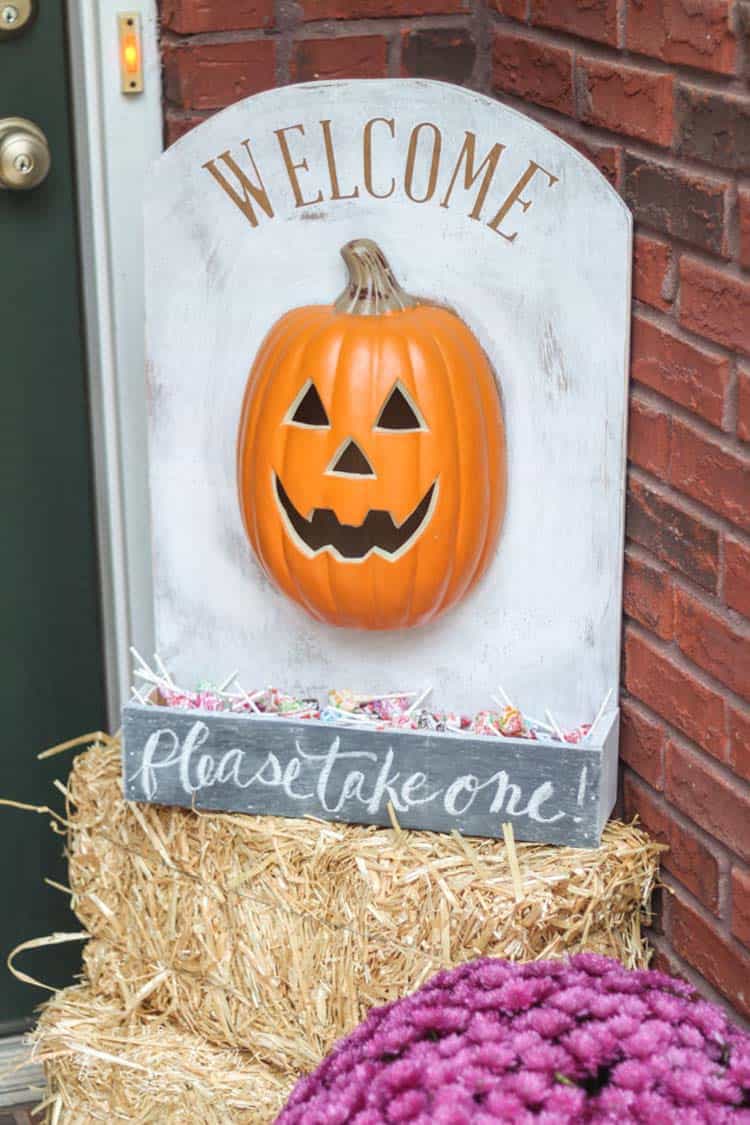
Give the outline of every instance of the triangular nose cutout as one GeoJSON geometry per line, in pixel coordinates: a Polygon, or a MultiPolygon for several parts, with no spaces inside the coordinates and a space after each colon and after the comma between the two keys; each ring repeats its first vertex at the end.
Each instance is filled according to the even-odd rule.
{"type": "Polygon", "coordinates": [[[338,474],[375,477],[375,473],[366,456],[354,440],[350,439],[343,448],[329,471],[338,474]]]}

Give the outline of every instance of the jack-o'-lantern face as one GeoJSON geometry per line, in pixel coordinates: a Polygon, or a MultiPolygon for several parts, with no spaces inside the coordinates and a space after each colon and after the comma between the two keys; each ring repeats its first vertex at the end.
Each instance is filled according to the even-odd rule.
{"type": "MultiPolygon", "coordinates": [[[[405,519],[399,521],[389,509],[370,507],[361,522],[354,524],[341,522],[334,507],[313,507],[306,516],[299,510],[289,495],[280,476],[274,471],[274,484],[280,512],[287,531],[304,555],[311,557],[326,550],[339,562],[361,562],[373,554],[392,561],[411,549],[429,524],[439,492],[439,482],[437,476],[405,519]]],[[[363,446],[370,447],[370,458],[379,453],[386,464],[388,460],[387,444],[348,435],[336,449],[323,474],[353,484],[377,480],[378,474],[363,446]]],[[[426,433],[428,428],[407,390],[400,382],[396,382],[370,426],[371,433],[400,435],[426,433]]],[[[308,380],[294,401],[284,421],[285,425],[311,430],[331,431],[332,425],[314,381],[308,380]]],[[[361,430],[356,413],[349,409],[350,429],[361,430]]],[[[346,485],[338,485],[342,499],[346,485]]]]}
{"type": "Polygon", "coordinates": [[[311,306],[293,310],[278,321],[261,346],[246,388],[238,450],[238,488],[245,529],[264,569],[286,593],[317,618],[334,624],[379,629],[403,627],[431,620],[464,595],[486,567],[497,539],[505,498],[505,444],[499,397],[488,361],[468,327],[450,310],[414,301],[397,286],[378,248],[362,239],[343,248],[351,276],[349,287],[334,306],[311,306]]]}

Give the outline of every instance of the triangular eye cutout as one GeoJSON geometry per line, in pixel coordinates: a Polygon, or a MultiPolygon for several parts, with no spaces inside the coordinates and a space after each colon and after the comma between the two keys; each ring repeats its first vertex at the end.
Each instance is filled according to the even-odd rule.
{"type": "Polygon", "coordinates": [[[286,420],[293,424],[312,427],[328,427],[329,421],[325,409],[316,387],[312,381],[308,381],[291,407],[286,420]]]}
{"type": "Polygon", "coordinates": [[[397,382],[391,391],[380,413],[375,426],[375,430],[400,431],[413,431],[426,430],[427,426],[407,392],[400,382],[397,382]]]}
{"type": "Polygon", "coordinates": [[[349,439],[343,448],[335,457],[329,473],[336,475],[375,476],[374,470],[363,452],[353,439],[349,439]]]}

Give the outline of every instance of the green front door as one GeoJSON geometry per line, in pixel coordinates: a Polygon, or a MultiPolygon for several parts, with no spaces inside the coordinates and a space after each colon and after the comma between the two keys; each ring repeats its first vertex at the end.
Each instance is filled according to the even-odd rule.
{"type": "MultiPolygon", "coordinates": [[[[104,694],[87,389],[76,225],[71,106],[62,0],[38,0],[38,18],[16,38],[0,38],[0,118],[23,117],[41,127],[48,140],[52,164],[48,179],[33,191],[0,190],[0,371],[1,399],[0,546],[0,692],[4,734],[0,746],[0,796],[35,804],[61,803],[51,782],[67,774],[69,755],[39,763],[35,755],[44,748],[104,724],[104,694]]],[[[29,1019],[44,994],[12,979],[3,965],[8,951],[19,942],[56,931],[81,929],[68,910],[66,895],[43,884],[44,876],[66,883],[62,839],[51,834],[46,817],[0,807],[0,854],[2,858],[2,910],[0,914],[0,1033],[13,1031],[29,1019]]],[[[80,944],[24,955],[23,968],[55,985],[69,982],[80,959],[80,944]]],[[[11,5],[0,0],[0,33],[8,15],[11,5]]]]}

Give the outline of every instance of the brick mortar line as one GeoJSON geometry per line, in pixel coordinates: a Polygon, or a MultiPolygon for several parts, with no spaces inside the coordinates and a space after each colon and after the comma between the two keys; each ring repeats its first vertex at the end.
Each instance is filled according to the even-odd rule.
{"type": "Polygon", "coordinates": [[[746,531],[719,514],[703,506],[700,501],[696,501],[689,496],[676,490],[673,486],[638,465],[629,464],[629,475],[632,479],[644,485],[674,506],[682,509],[687,515],[718,534],[729,534],[740,541],[743,546],[750,547],[750,533],[746,531]]]}
{"type": "MultiPolygon", "coordinates": [[[[462,14],[404,17],[395,16],[382,18],[372,17],[359,19],[306,21],[294,17],[292,31],[296,38],[347,38],[353,35],[370,34],[388,35],[406,26],[415,30],[433,30],[463,28],[473,21],[473,12],[462,14]]],[[[290,31],[288,17],[282,24],[277,15],[275,25],[267,27],[183,33],[164,28],[162,42],[171,45],[210,45],[228,42],[240,42],[282,36],[290,31]]],[[[290,12],[293,6],[288,3],[284,7],[290,12]]]]}
{"type": "MultiPolygon", "coordinates": [[[[673,313],[678,310],[661,310],[634,298],[633,303],[633,310],[642,319],[646,320],[654,326],[664,329],[671,328],[671,334],[682,342],[707,352],[714,358],[724,358],[730,361],[735,361],[742,358],[742,354],[719,343],[702,336],[683,325],[673,313]]],[[[650,228],[638,224],[635,229],[635,233],[643,233],[644,230],[654,234],[659,233],[650,228]]],[[[673,305],[676,305],[679,293],[679,275],[673,305]]],[[[681,250],[680,246],[673,242],[673,249],[681,250]]],[[[746,279],[750,284],[750,275],[746,279]]]]}
{"type": "Polygon", "coordinates": [[[242,29],[230,31],[204,32],[188,34],[181,34],[165,29],[161,37],[161,48],[180,48],[223,45],[231,43],[236,43],[277,40],[284,34],[284,30],[277,25],[272,27],[264,28],[242,29]]]}
{"type": "MultiPolygon", "coordinates": [[[[634,233],[647,232],[651,235],[669,243],[680,257],[685,254],[697,259],[703,264],[729,278],[734,278],[750,285],[750,273],[741,266],[738,258],[720,256],[683,238],[658,229],[645,222],[636,219],[634,214],[634,233]]],[[[698,337],[718,348],[726,347],[704,337],[698,337]]],[[[733,355],[739,354],[737,349],[725,348],[726,352],[733,355]]],[[[727,185],[731,193],[733,185],[730,181],[727,185]]],[[[679,270],[676,279],[679,288],[679,270]]],[[[676,295],[673,304],[677,301],[676,295]]],[[[654,310],[663,312],[666,310],[654,310]]]]}
{"type": "Polygon", "coordinates": [[[669,565],[652,554],[649,550],[641,544],[631,540],[626,542],[625,547],[626,560],[630,554],[635,560],[646,564],[664,576],[671,576],[672,570],[669,565]]]}
{"type": "Polygon", "coordinates": [[[627,34],[627,30],[628,24],[627,20],[628,12],[628,5],[627,0],[618,0],[615,13],[615,20],[617,43],[616,45],[618,50],[622,51],[626,50],[627,34]]]}
{"type": "MultiPolygon", "coordinates": [[[[620,702],[634,702],[650,722],[661,727],[666,738],[683,746],[687,744],[695,753],[706,757],[706,761],[727,766],[723,759],[717,757],[704,750],[682,732],[677,729],[668,719],[661,715],[649,704],[638,696],[629,691],[623,681],[621,685],[620,702]]],[[[742,776],[734,772],[729,765],[732,788],[738,782],[749,784],[742,776]]],[[[739,857],[728,845],[722,845],[731,855],[739,857]]],[[[671,804],[665,792],[665,800],[671,804]]],[[[646,630],[648,637],[654,636],[646,630]]],[[[691,818],[687,817],[690,822],[694,823],[691,818]]],[[[640,630],[644,630],[644,626],[640,626],[640,630]]],[[[713,838],[710,833],[706,833],[713,838]]]]}
{"type": "MultiPolygon", "coordinates": [[[[728,901],[724,900],[721,891],[721,883],[724,878],[730,884],[733,868],[740,866],[741,870],[747,867],[746,861],[721,840],[714,836],[669,800],[666,791],[657,790],[631,765],[621,758],[623,777],[632,774],[638,784],[648,790],[647,797],[658,804],[662,813],[670,822],[674,822],[682,831],[692,832],[702,846],[712,854],[713,858],[718,858],[716,878],[717,900],[717,913],[713,913],[710,907],[705,907],[716,921],[722,922],[729,929],[732,920],[731,895],[728,901]]],[[[669,876],[686,889],[688,894],[695,896],[673,871],[669,876]]],[[[639,809],[632,810],[637,814],[645,831],[649,830],[639,809]]],[[[631,813],[625,813],[623,817],[631,816],[631,813]]],[[[622,789],[624,797],[624,783],[622,789]]]]}
{"type": "Polygon", "coordinates": [[[401,46],[400,39],[401,37],[399,33],[386,36],[386,77],[393,78],[398,76],[401,68],[401,46]]]}
{"type": "MultiPolygon", "coordinates": [[[[705,688],[732,705],[734,710],[747,713],[749,702],[731,688],[696,664],[681,649],[674,633],[670,639],[666,640],[651,630],[637,618],[631,616],[623,609],[623,616],[626,627],[644,634],[658,645],[660,655],[671,660],[682,672],[698,682],[705,688]]],[[[733,776],[738,778],[742,785],[747,787],[747,796],[750,797],[750,781],[735,773],[723,758],[719,757],[700,747],[698,743],[675,727],[674,741],[684,740],[711,760],[725,765],[733,776]]],[[[728,741],[729,733],[727,722],[727,714],[725,710],[724,717],[724,736],[728,741]]],[[[666,718],[662,717],[663,721],[671,726],[666,718]]]]}
{"type": "Polygon", "coordinates": [[[675,506],[682,507],[687,513],[712,530],[730,533],[747,544],[750,532],[746,529],[689,494],[684,492],[669,480],[665,480],[652,471],[629,460],[629,472],[636,481],[641,473],[649,478],[643,483],[664,497],[663,489],[668,491],[667,498],[673,507],[675,500],[681,501],[675,506]]]}
{"type": "MultiPolygon", "coordinates": [[[[732,915],[733,917],[733,898],[731,890],[731,885],[732,881],[731,876],[734,863],[725,869],[720,867],[717,878],[718,904],[720,911],[720,917],[724,920],[728,931],[731,933],[732,915]]],[[[750,947],[747,950],[749,956],[750,954],[750,947]]],[[[740,943],[744,948],[744,943],[740,943]]]]}
{"type": "MultiPolygon", "coordinates": [[[[716,758],[713,754],[699,746],[687,735],[682,731],[678,731],[669,736],[671,740],[680,750],[688,750],[703,760],[704,765],[712,763],[719,768],[724,782],[729,785],[730,789],[744,800],[750,799],[750,782],[748,778],[734,772],[729,759],[716,758]]],[[[728,844],[728,849],[744,863],[750,863],[749,859],[741,856],[737,849],[728,844]]],[[[747,703],[743,710],[747,712],[747,703]]],[[[711,837],[711,832],[706,829],[711,837]]]]}
{"type": "MultiPolygon", "coordinates": [[[[742,281],[745,285],[750,285],[750,272],[741,266],[739,260],[734,260],[730,257],[721,257],[680,237],[659,231],[638,221],[637,226],[638,230],[646,229],[655,234],[660,233],[662,238],[670,241],[674,249],[678,251],[680,256],[686,254],[698,260],[703,264],[729,278],[742,281]]],[[[741,354],[737,349],[726,348],[732,355],[741,354]]],[[[730,192],[733,185],[730,181],[728,185],[730,192]]],[[[723,345],[717,344],[714,346],[723,347],[723,345]]]]}
{"type": "Polygon", "coordinates": [[[750,75],[750,9],[737,3],[732,5],[733,23],[733,28],[737,41],[737,75],[747,80],[750,75]]]}
{"type": "MultiPolygon", "coordinates": [[[[623,764],[630,773],[634,774],[640,784],[648,790],[648,796],[656,803],[664,807],[664,811],[669,813],[670,819],[682,829],[691,831],[707,850],[718,853],[718,857],[722,862],[718,864],[719,874],[729,871],[734,862],[739,858],[727,845],[720,841],[676,806],[671,803],[664,790],[657,790],[632,766],[627,762],[623,760],[623,764]]],[[[713,917],[728,920],[723,914],[719,913],[713,917]]],[[[679,877],[673,874],[674,878],[683,885],[679,877]]]]}
{"type": "Polygon", "coordinates": [[[489,15],[488,4],[481,1],[475,5],[473,26],[476,49],[476,56],[473,75],[474,88],[485,95],[489,90],[491,70],[491,56],[489,30],[489,15]]]}
{"type": "Polygon", "coordinates": [[[727,577],[726,562],[726,547],[727,537],[726,533],[719,534],[718,545],[718,567],[716,596],[720,598],[723,604],[728,608],[728,604],[726,598],[726,581],[727,577]]]}
{"type": "Polygon", "coordinates": [[[724,228],[726,243],[732,261],[739,263],[741,254],[741,241],[739,207],[739,190],[738,181],[735,177],[729,184],[725,199],[723,224],[724,228]]]}
{"type": "Polygon", "coordinates": [[[472,22],[465,16],[435,17],[428,22],[401,18],[375,19],[356,21],[339,21],[334,27],[327,24],[301,24],[295,38],[299,39],[322,38],[344,40],[355,35],[376,35],[384,37],[391,35],[400,35],[406,32],[470,30],[472,22]]]}
{"type": "MultiPolygon", "coordinates": [[[[646,487],[661,499],[697,521],[708,530],[716,533],[718,537],[717,594],[713,596],[723,597],[721,590],[724,574],[723,544],[726,538],[734,539],[744,550],[750,550],[750,533],[714,512],[710,513],[712,519],[688,510],[688,506],[679,502],[685,500],[692,501],[689,496],[679,491],[672,485],[641,465],[629,456],[627,462],[628,478],[646,487]],[[641,476],[650,478],[647,480],[638,480],[641,476]]],[[[693,582],[697,589],[710,593],[708,588],[691,579],[676,566],[662,560],[650,551],[654,559],[689,582],[693,582]]],[[[645,550],[650,550],[633,538],[626,535],[626,546],[638,546],[645,550]]],[[[746,620],[750,620],[746,615],[739,613],[746,620]]],[[[691,504],[700,505],[694,499],[691,504]]],[[[728,612],[731,608],[724,602],[728,612]]],[[[735,613],[740,612],[732,608],[731,612],[735,613]]],[[[632,495],[628,489],[627,496],[632,495]]]]}
{"type": "Polygon", "coordinates": [[[183,107],[173,102],[164,99],[165,121],[168,117],[174,119],[187,120],[193,117],[198,117],[203,120],[207,120],[216,113],[221,112],[221,109],[192,109],[183,107]]]}
{"type": "MultiPolygon", "coordinates": [[[[717,597],[704,590],[699,593],[688,585],[691,581],[678,573],[673,580],[673,587],[678,590],[688,595],[700,604],[702,608],[713,615],[722,619],[722,623],[731,626],[736,633],[749,635],[745,638],[748,642],[748,648],[750,652],[750,620],[744,615],[723,603],[715,604],[706,600],[717,597]]],[[[745,699],[745,707],[750,711],[750,699],[745,699]]]]}
{"type": "Polygon", "coordinates": [[[723,931],[728,945],[745,958],[750,958],[750,949],[731,934],[730,930],[716,925],[716,918],[694,895],[669,873],[665,873],[662,881],[668,887],[672,887],[672,882],[678,882],[679,890],[684,892],[688,897],[691,908],[700,915],[703,921],[714,929],[718,928],[723,931]]]}
{"type": "Polygon", "coordinates": [[[706,508],[686,494],[679,492],[672,486],[638,465],[633,464],[628,470],[633,479],[649,488],[674,506],[682,509],[687,515],[718,534],[729,535],[739,541],[744,548],[750,547],[750,534],[740,527],[714,511],[706,508]],[[641,476],[649,478],[645,480],[638,480],[641,476]]]}
{"type": "Polygon", "coordinates": [[[734,434],[718,429],[700,415],[691,411],[684,405],[671,399],[649,385],[642,383],[634,376],[631,381],[638,389],[639,396],[645,403],[657,407],[661,413],[668,415],[670,419],[675,418],[690,425],[692,429],[696,431],[723,451],[739,457],[746,462],[746,469],[750,471],[750,451],[746,449],[747,443],[743,443],[734,434]]]}
{"type": "MultiPolygon", "coordinates": [[[[634,619],[628,618],[630,631],[643,640],[648,640],[661,656],[675,665],[686,675],[714,694],[720,697],[725,704],[729,703],[737,710],[747,711],[749,702],[730,687],[690,660],[678,646],[676,640],[666,641],[634,619]]],[[[715,763],[728,773],[734,785],[740,785],[745,795],[750,799],[750,781],[735,775],[722,759],[717,758],[708,751],[702,748],[686,734],[678,731],[674,741],[686,740],[701,755],[708,761],[715,763]]],[[[728,736],[725,711],[725,738],[728,736]]],[[[664,722],[670,722],[665,717],[664,722]]]]}
{"type": "Polygon", "coordinates": [[[359,19],[336,19],[302,20],[293,15],[297,3],[281,3],[290,15],[280,21],[277,7],[273,24],[266,27],[247,27],[230,30],[190,31],[175,31],[168,27],[162,28],[161,43],[172,46],[196,45],[201,46],[222,43],[238,43],[287,34],[290,29],[307,38],[348,38],[353,35],[372,34],[386,35],[402,26],[416,30],[465,27],[473,21],[473,12],[451,13],[445,16],[435,15],[407,17],[402,16],[370,17],[359,19]]]}
{"type": "Polygon", "coordinates": [[[544,45],[561,49],[578,49],[579,53],[597,62],[605,62],[647,72],[656,76],[670,76],[720,96],[733,93],[743,100],[748,98],[746,80],[740,73],[726,74],[722,72],[709,71],[689,63],[663,61],[659,59],[628,48],[605,43],[564,29],[517,21],[491,10],[489,14],[492,29],[503,29],[529,39],[533,39],[544,45]]]}
{"type": "Polygon", "coordinates": [[[275,0],[274,10],[275,14],[275,21],[280,33],[280,45],[276,59],[276,80],[277,86],[284,86],[291,82],[292,43],[294,32],[299,23],[299,12],[295,0],[275,0]]]}
{"type": "Polygon", "coordinates": [[[739,436],[739,388],[740,384],[739,377],[739,355],[735,355],[730,362],[729,377],[727,392],[727,400],[725,404],[725,412],[724,422],[731,432],[735,433],[739,442],[750,452],[750,445],[739,436]]]}
{"type": "MultiPolygon", "coordinates": [[[[750,627],[750,618],[729,606],[724,598],[720,583],[718,592],[714,594],[665,562],[642,544],[632,540],[625,540],[625,561],[631,558],[636,562],[648,567],[671,582],[673,596],[675,586],[703,604],[704,599],[713,598],[718,600],[718,604],[703,605],[707,610],[713,613],[738,632],[746,632],[750,627]]],[[[724,579],[724,565],[723,552],[725,536],[719,539],[720,561],[718,577],[724,579]]],[[[653,632],[624,610],[623,615],[653,632]]],[[[750,716],[750,702],[745,701],[744,706],[750,716]]],[[[660,635],[653,630],[654,637],[660,635]]]]}
{"type": "Polygon", "coordinates": [[[333,42],[345,44],[356,39],[384,39],[389,41],[400,36],[399,29],[391,26],[386,30],[381,30],[374,32],[367,30],[360,30],[355,34],[338,35],[334,36],[324,33],[320,34],[315,31],[309,32],[305,28],[292,33],[292,43],[325,42],[329,43],[333,42]]]}

